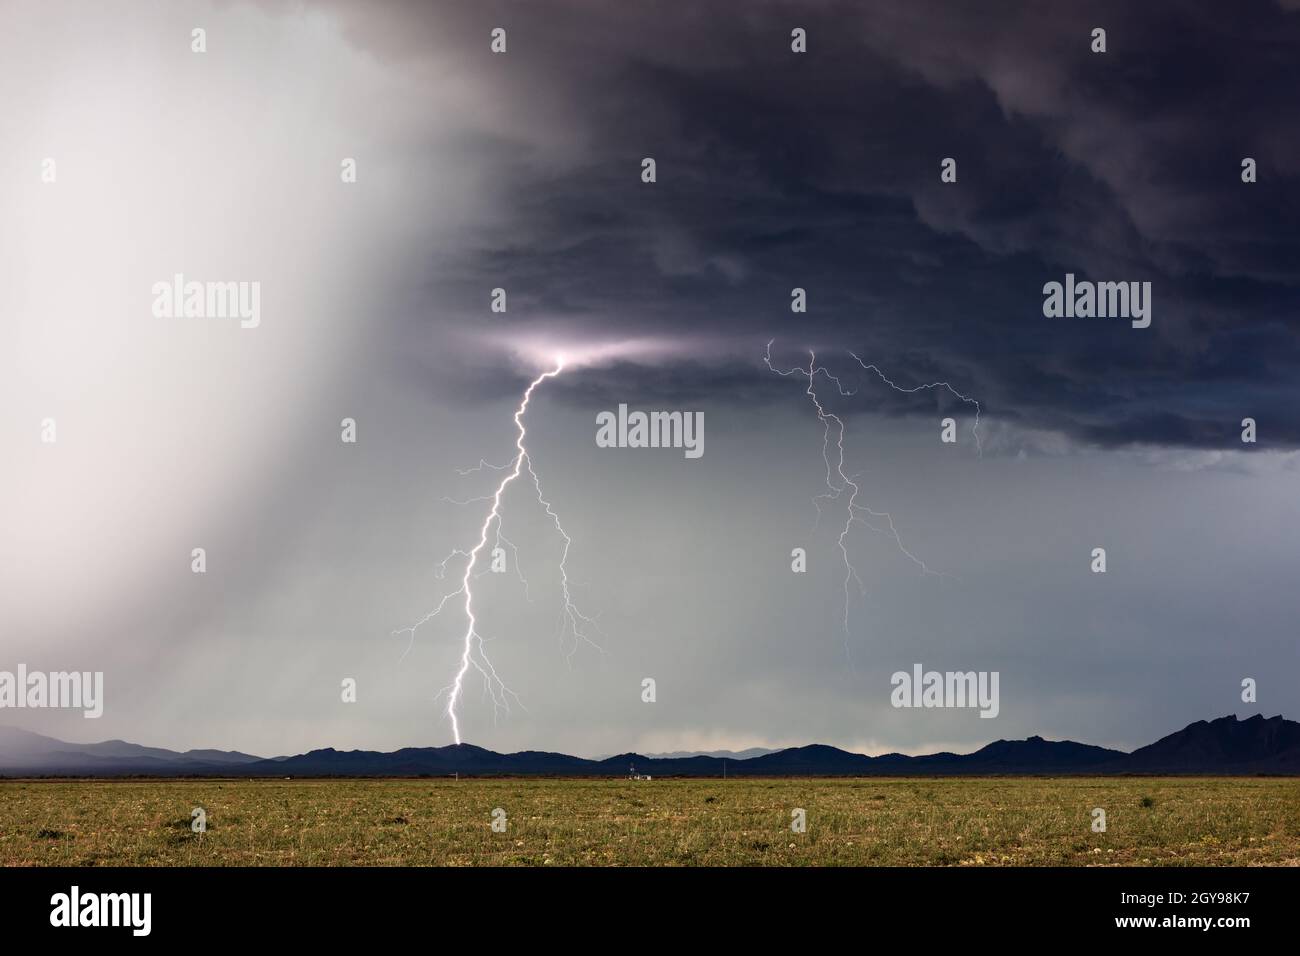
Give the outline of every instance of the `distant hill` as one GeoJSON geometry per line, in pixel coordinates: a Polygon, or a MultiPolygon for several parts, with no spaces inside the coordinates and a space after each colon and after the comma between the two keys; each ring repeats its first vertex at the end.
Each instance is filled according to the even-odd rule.
{"type": "Polygon", "coordinates": [[[169,775],[186,774],[205,775],[231,772],[234,767],[263,762],[263,758],[234,751],[194,750],[183,752],[142,746],[119,740],[88,744],[73,744],[15,728],[0,726],[0,774],[11,776],[22,775],[169,775]]]}
{"type": "Polygon", "coordinates": [[[17,729],[0,727],[0,776],[357,776],[535,775],[621,777],[633,770],[654,776],[896,776],[1031,774],[1300,774],[1300,724],[1277,716],[1267,719],[1257,715],[1243,721],[1233,716],[1198,722],[1130,754],[1071,741],[1050,741],[1036,735],[1024,740],[998,740],[970,754],[941,753],[913,756],[894,753],[873,757],[818,744],[775,751],[760,751],[751,757],[692,754],[654,756],[626,753],[595,760],[542,751],[502,754],[467,744],[398,750],[394,752],[321,750],[271,760],[233,751],[197,750],[182,752],[140,746],[117,740],[93,744],[72,744],[17,729]]]}
{"type": "Polygon", "coordinates": [[[679,759],[700,756],[712,757],[730,760],[751,758],[777,752],[775,748],[763,748],[756,747],[738,751],[723,750],[707,751],[680,751],[656,753],[648,753],[643,756],[652,759],[679,759]]]}
{"type": "Polygon", "coordinates": [[[1215,772],[1244,774],[1250,773],[1300,774],[1300,723],[1275,716],[1271,718],[1255,715],[1243,721],[1231,716],[1209,721],[1199,721],[1129,754],[1123,762],[1126,772],[1157,773],[1215,772]]]}

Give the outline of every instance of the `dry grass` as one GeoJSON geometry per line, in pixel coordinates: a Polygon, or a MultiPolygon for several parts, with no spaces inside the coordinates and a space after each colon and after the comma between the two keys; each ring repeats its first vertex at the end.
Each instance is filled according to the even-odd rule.
{"type": "Polygon", "coordinates": [[[400,780],[0,781],[0,865],[25,865],[1300,865],[1300,780],[1268,778],[947,778],[939,779],[651,780],[400,780]],[[201,835],[190,832],[191,809],[205,808],[209,831],[201,835]],[[807,810],[807,833],[794,834],[789,826],[795,806],[807,810]],[[492,832],[491,812],[497,806],[507,811],[507,832],[492,832]],[[1107,833],[1091,832],[1093,807],[1106,809],[1107,833]]]}

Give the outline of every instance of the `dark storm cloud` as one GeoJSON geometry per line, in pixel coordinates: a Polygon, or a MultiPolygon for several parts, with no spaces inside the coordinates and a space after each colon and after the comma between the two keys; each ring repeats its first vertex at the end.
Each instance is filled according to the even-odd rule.
{"type": "MultiPolygon", "coordinates": [[[[342,11],[351,41],[398,62],[438,54],[481,85],[508,120],[476,150],[496,171],[504,211],[419,279],[441,307],[407,334],[478,323],[587,336],[712,336],[731,345],[675,372],[625,368],[569,386],[662,394],[788,395],[788,385],[759,375],[762,343],[775,336],[787,365],[812,344],[839,363],[850,347],[909,381],[945,377],[982,400],[989,415],[1103,444],[1142,442],[1216,446],[1231,440],[1245,415],[1265,422],[1264,443],[1300,443],[1296,334],[1300,139],[1295,117],[1300,16],[1271,3],[949,4],[898,0],[890,3],[704,4],[684,10],[589,3],[366,6],[342,11]],[[1123,319],[1044,319],[1041,286],[1070,272],[1093,280],[1151,281],[1155,297],[1152,329],[1132,330],[1123,319]],[[510,316],[488,316],[487,291],[500,284],[510,292],[510,316]],[[509,54],[490,55],[487,34],[496,25],[508,29],[509,54]],[[809,54],[791,54],[788,35],[794,25],[808,29],[809,54]],[[809,290],[808,315],[788,311],[793,286],[809,290]],[[959,184],[940,184],[939,161],[958,159],[959,184]],[[1259,183],[1239,180],[1244,155],[1259,161],[1259,183]],[[644,155],[658,161],[658,183],[638,181],[644,155]],[[1090,30],[1107,29],[1108,53],[1089,52],[1090,30]]],[[[449,367],[475,368],[475,389],[513,391],[519,382],[488,375],[446,350],[419,361],[464,392],[449,367]]]]}
{"type": "Polygon", "coordinates": [[[1278,7],[1118,6],[716,2],[688,4],[419,2],[86,4],[73,0],[11,0],[0,8],[0,113],[21,136],[1,156],[0,280],[10,291],[0,369],[3,444],[0,627],[8,666],[105,671],[106,715],[26,711],[28,729],[76,740],[105,736],[180,748],[213,745],[263,753],[444,744],[452,738],[440,692],[458,670],[467,621],[460,603],[408,635],[455,587],[462,564],[439,561],[478,542],[496,472],[470,466],[511,461],[518,395],[551,344],[650,342],[637,366],[624,353],[545,382],[527,413],[529,458],[566,530],[560,536],[527,479],[509,486],[501,508],[514,576],[484,577],[474,606],[496,666],[527,708],[500,721],[475,680],[464,701],[465,738],[497,750],[548,749],[584,754],[827,743],[858,749],[966,749],[1035,732],[1127,747],[1240,706],[1240,679],[1257,677],[1268,713],[1300,708],[1293,642],[1297,454],[1225,454],[1245,413],[1258,418],[1264,443],[1295,436],[1294,225],[1294,25],[1278,7]],[[888,512],[908,550],[942,575],[924,575],[891,536],[854,523],[845,546],[867,590],[847,595],[838,535],[847,500],[825,501],[824,436],[795,379],[772,376],[760,360],[769,337],[782,366],[812,345],[858,393],[834,408],[888,413],[849,421],[844,460],[868,507],[888,512]],[[151,315],[150,284],[174,273],[263,282],[265,320],[256,332],[151,315]],[[972,713],[895,711],[888,676],[915,663],[1002,672],[1003,707],[996,727],[972,713]],[[704,458],[598,447],[592,414],[620,403],[708,411],[704,458]],[[1156,283],[1154,325],[1042,318],[1040,287],[1067,272],[1156,283]],[[851,348],[905,383],[946,379],[984,403],[984,455],[935,441],[934,410],[966,411],[943,391],[903,397],[853,366],[851,348]],[[601,654],[555,641],[566,537],[574,592],[601,623],[601,654]],[[1087,443],[1166,442],[1137,452],[1079,453],[1063,435],[1087,443]],[[1238,182],[1238,152],[1260,159],[1261,183],[1238,182]],[[1085,52],[1093,24],[1109,29],[1110,53],[1085,52]],[[960,159],[960,184],[938,183],[939,158],[960,159]],[[787,52],[794,24],[810,30],[808,56],[787,52]],[[488,30],[509,28],[508,55],[488,53],[488,30]],[[44,417],[58,416],[58,447],[37,442],[44,417]],[[487,311],[492,287],[509,289],[509,315],[487,311]],[[789,313],[793,285],[809,289],[810,313],[789,313]],[[59,157],[57,186],[36,177],[45,155],[59,157]],[[644,155],[659,159],[659,183],[638,182],[644,155]],[[208,28],[209,53],[189,52],[194,25],[208,28]],[[1108,548],[1109,574],[1088,570],[1093,547],[1108,548]],[[342,183],[339,158],[356,156],[360,180],[342,183]],[[791,574],[792,547],[807,547],[808,574],[791,574]],[[655,708],[639,698],[644,676],[660,682],[655,708]],[[362,688],[355,706],[339,699],[345,676],[362,688]],[[358,423],[358,443],[341,442],[344,416],[358,423]],[[207,572],[192,574],[192,548],[206,549],[207,572]]]}

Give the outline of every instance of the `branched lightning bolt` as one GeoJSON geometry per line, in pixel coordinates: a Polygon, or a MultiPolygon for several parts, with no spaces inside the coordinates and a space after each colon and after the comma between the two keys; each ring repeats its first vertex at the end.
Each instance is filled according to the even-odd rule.
{"type": "Polygon", "coordinates": [[[864,362],[857,354],[850,351],[849,354],[861,365],[864,370],[874,371],[879,378],[887,385],[894,390],[904,394],[913,394],[920,391],[937,388],[944,388],[961,401],[975,406],[975,416],[972,428],[972,434],[975,440],[977,449],[977,457],[982,457],[982,444],[979,432],[979,424],[981,409],[979,401],[962,394],[947,382],[935,382],[916,386],[912,388],[904,388],[896,384],[885,375],[876,365],[864,362]]]}
{"type": "MultiPolygon", "coordinates": [[[[812,497],[817,513],[814,531],[820,522],[823,502],[836,502],[848,491],[845,520],[838,534],[837,543],[845,567],[843,621],[845,653],[849,657],[849,632],[850,584],[856,582],[860,595],[867,591],[848,553],[847,540],[854,522],[859,521],[872,530],[892,538],[899,551],[921,569],[923,575],[948,576],[942,572],[936,572],[906,547],[891,515],[857,503],[861,489],[856,480],[845,472],[845,424],[840,417],[826,409],[817,392],[816,379],[819,374],[833,384],[841,396],[850,396],[856,393],[845,388],[841,380],[817,362],[815,352],[810,349],[808,366],[783,369],[773,366],[771,359],[772,340],[768,341],[764,359],[766,366],[778,375],[806,377],[808,395],[823,426],[823,453],[827,491],[812,497]],[[836,452],[833,464],[830,448],[834,428],[836,452]],[[884,527],[874,523],[872,519],[883,519],[884,527]]],[[[963,401],[976,405],[976,417],[973,432],[979,449],[979,403],[958,392],[945,381],[906,389],[894,384],[877,366],[864,363],[855,353],[850,354],[864,369],[874,371],[879,378],[896,391],[909,394],[925,389],[943,387],[963,401]]]]}
{"type": "Polygon", "coordinates": [[[598,651],[603,650],[590,637],[589,631],[600,632],[596,619],[589,617],[580,611],[572,599],[567,570],[567,562],[572,540],[563,527],[551,504],[543,495],[540,480],[532,466],[531,459],[526,458],[525,463],[533,481],[538,500],[550,518],[564,542],[559,568],[561,577],[561,588],[563,600],[558,628],[561,641],[568,634],[572,634],[574,639],[567,656],[570,661],[580,642],[588,644],[598,651]]]}
{"type": "Polygon", "coordinates": [[[516,427],[515,457],[506,465],[493,465],[481,459],[475,467],[457,470],[460,476],[482,471],[507,472],[497,485],[494,493],[462,500],[443,498],[457,505],[491,501],[491,506],[480,528],[478,542],[470,550],[454,549],[435,567],[435,577],[443,578],[453,560],[464,559],[464,568],[459,587],[443,596],[436,607],[413,624],[392,633],[408,635],[407,653],[412,646],[416,630],[439,615],[451,599],[461,596],[467,622],[458,669],[451,684],[441,690],[438,697],[447,696],[447,711],[456,744],[462,743],[456,707],[461,698],[466,675],[472,667],[483,677],[485,692],[493,705],[494,718],[501,712],[508,713],[510,700],[520,703],[518,695],[505,684],[487,655],[474,610],[472,583],[483,571],[475,572],[479,557],[491,538],[498,548],[503,541],[514,553],[516,570],[530,602],[529,586],[520,566],[517,547],[502,532],[502,500],[508,486],[526,470],[534,485],[538,499],[564,542],[559,566],[563,604],[560,618],[561,638],[570,633],[575,641],[570,657],[580,641],[600,650],[590,634],[599,630],[596,620],[582,612],[573,600],[567,570],[567,561],[572,541],[551,504],[543,495],[540,481],[525,445],[526,431],[523,420],[535,389],[543,382],[560,374],[565,365],[558,360],[555,368],[541,374],[528,385],[513,416],[516,427]]]}

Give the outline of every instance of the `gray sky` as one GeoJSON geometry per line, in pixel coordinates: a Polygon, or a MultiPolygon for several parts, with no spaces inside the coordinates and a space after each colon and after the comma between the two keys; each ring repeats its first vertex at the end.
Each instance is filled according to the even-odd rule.
{"type": "Polygon", "coordinates": [[[107,702],[98,722],[60,711],[0,711],[0,720],[59,737],[270,753],[447,744],[452,736],[438,693],[456,673],[466,619],[455,604],[408,640],[390,633],[423,617],[460,578],[435,576],[439,560],[476,542],[486,506],[444,501],[490,493],[498,475],[456,470],[511,459],[517,397],[560,349],[572,364],[537,390],[527,418],[531,459],[572,541],[567,568],[582,609],[600,618],[600,652],[557,635],[561,542],[524,480],[509,486],[501,515],[527,578],[486,574],[473,588],[490,659],[520,702],[497,721],[473,670],[458,708],[465,740],[497,750],[546,749],[580,754],[828,743],[865,751],[959,749],[1035,733],[1127,748],[1213,715],[1300,712],[1296,657],[1296,284],[1297,140],[1292,70],[1300,13],[1258,2],[1241,15],[1212,4],[1102,5],[1049,16],[1031,3],[938,17],[922,3],[746,5],[746,15],[646,13],[552,0],[543,4],[195,4],[7,4],[0,16],[0,314],[6,348],[0,353],[0,668],[104,670],[107,702]],[[766,371],[764,344],[781,367],[807,361],[808,348],[855,393],[818,392],[846,424],[846,466],[867,506],[890,513],[908,550],[944,576],[923,575],[889,537],[855,524],[847,548],[867,593],[852,592],[843,631],[842,497],[814,528],[812,496],[826,489],[821,426],[800,379],[766,371]],[[1001,712],[893,710],[888,676],[919,662],[932,669],[1000,671],[1001,712]],[[1154,283],[1154,323],[1042,317],[1042,285],[1065,275],[1154,283]],[[705,453],[596,447],[595,416],[619,405],[705,412],[705,453]],[[262,322],[154,317],[151,286],[179,272],[198,280],[260,281],[262,322]],[[851,349],[906,387],[942,379],[981,402],[982,457],[961,403],[891,392],[853,363],[851,349]],[[1109,53],[1087,52],[1092,26],[1108,27],[1109,53]],[[957,445],[939,443],[940,417],[961,422],[957,445]],[[943,156],[959,157],[959,183],[939,184],[943,156]],[[808,28],[809,53],[789,53],[791,27],[808,28]],[[789,312],[791,287],[808,288],[809,313],[789,312]],[[1244,416],[1259,420],[1259,444],[1238,441],[1244,416]],[[488,51],[493,26],[508,28],[507,54],[488,51]],[[808,549],[809,573],[790,573],[791,548],[808,549]],[[1239,700],[1243,677],[1259,680],[1258,706],[1239,700]],[[1260,182],[1239,181],[1245,155],[1258,158],[1260,182]],[[1107,548],[1107,574],[1088,571],[1092,548],[1107,548]],[[495,286],[509,292],[507,315],[487,308],[495,286]],[[357,444],[339,442],[341,418],[358,421],[357,444]],[[190,573],[191,548],[207,549],[207,574],[190,573]],[[658,182],[640,183],[642,157],[657,158],[658,182]],[[340,182],[342,158],[357,159],[357,183],[340,182]],[[342,678],[358,680],[358,702],[340,701],[342,678]],[[57,419],[57,443],[39,441],[44,418],[57,419]],[[207,53],[190,52],[193,28],[206,29],[207,53]],[[644,677],[657,680],[657,702],[641,702],[644,677]]]}

